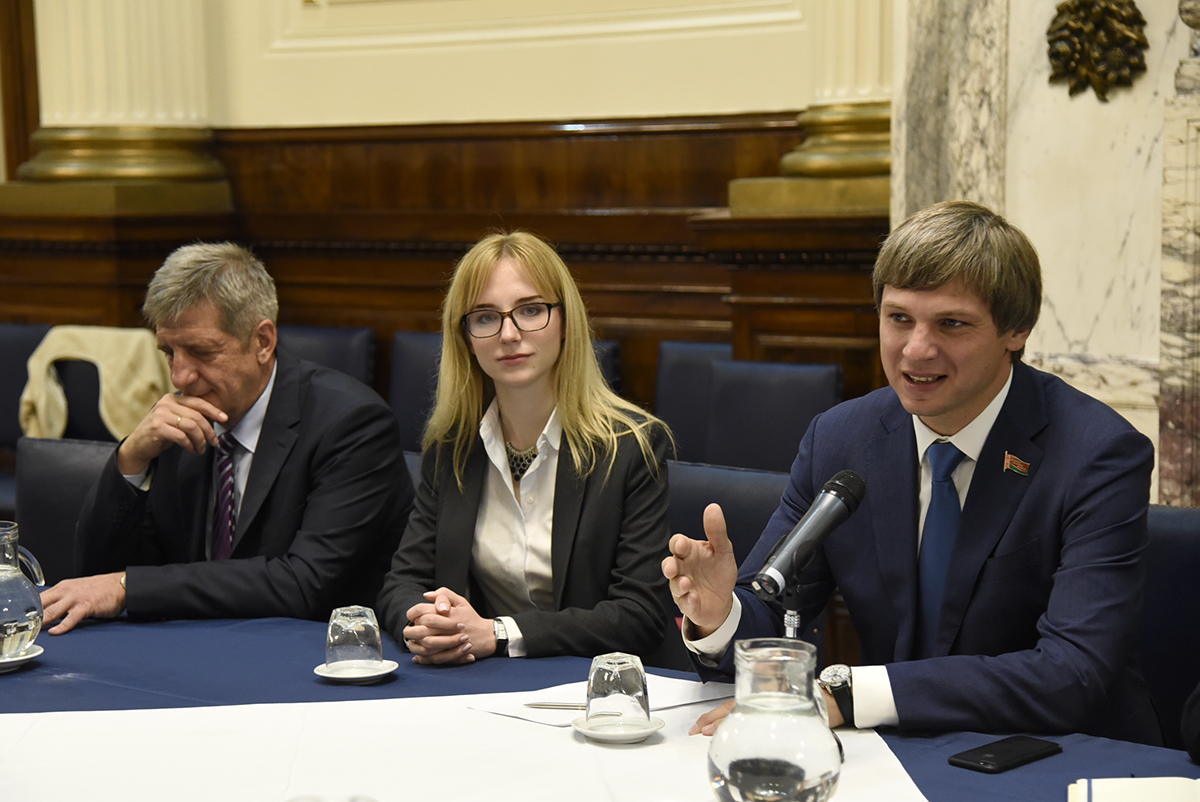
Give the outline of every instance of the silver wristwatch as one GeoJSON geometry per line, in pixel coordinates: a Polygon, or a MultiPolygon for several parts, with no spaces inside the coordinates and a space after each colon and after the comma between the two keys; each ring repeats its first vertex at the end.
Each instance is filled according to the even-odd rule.
{"type": "Polygon", "coordinates": [[[493,619],[496,644],[495,654],[501,656],[508,656],[509,640],[505,624],[500,618],[493,619]]]}
{"type": "Polygon", "coordinates": [[[855,727],[852,690],[851,671],[849,666],[841,664],[827,666],[820,674],[818,680],[818,684],[831,695],[836,703],[845,723],[851,727],[855,727]]]}

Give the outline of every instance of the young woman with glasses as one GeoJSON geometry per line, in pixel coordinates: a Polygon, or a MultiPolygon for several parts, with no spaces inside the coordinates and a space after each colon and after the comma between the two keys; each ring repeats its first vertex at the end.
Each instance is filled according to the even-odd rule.
{"type": "Polygon", "coordinates": [[[609,390],[595,356],[585,307],[568,269],[551,246],[529,233],[490,234],[474,246],[455,269],[442,310],[443,347],[435,407],[425,429],[419,496],[377,604],[384,627],[405,644],[419,664],[467,663],[497,654],[519,657],[568,654],[589,656],[610,651],[652,653],[662,642],[667,618],[660,600],[666,593],[660,563],[668,542],[666,452],[671,437],[662,423],[609,390]]]}

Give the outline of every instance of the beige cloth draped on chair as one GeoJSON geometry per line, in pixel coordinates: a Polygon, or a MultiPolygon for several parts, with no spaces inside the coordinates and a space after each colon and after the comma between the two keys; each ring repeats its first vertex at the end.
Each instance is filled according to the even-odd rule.
{"type": "Polygon", "coordinates": [[[20,400],[20,422],[25,435],[33,437],[62,438],[68,418],[67,399],[53,364],[60,360],[81,360],[96,364],[100,380],[99,412],[102,420],[115,438],[122,439],[132,431],[161,396],[174,390],[166,357],[158,349],[155,335],[147,329],[65,325],[53,327],[30,357],[28,363],[28,380],[20,400]]]}

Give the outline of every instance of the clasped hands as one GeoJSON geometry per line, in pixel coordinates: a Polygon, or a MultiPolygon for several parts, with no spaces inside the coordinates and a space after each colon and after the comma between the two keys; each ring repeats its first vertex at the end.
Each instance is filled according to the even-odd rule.
{"type": "Polygon", "coordinates": [[[422,594],[429,602],[416,604],[407,611],[408,624],[403,631],[405,644],[414,657],[414,662],[424,665],[457,665],[470,663],[493,654],[497,648],[493,619],[481,617],[464,597],[447,588],[442,588],[422,594]]]}

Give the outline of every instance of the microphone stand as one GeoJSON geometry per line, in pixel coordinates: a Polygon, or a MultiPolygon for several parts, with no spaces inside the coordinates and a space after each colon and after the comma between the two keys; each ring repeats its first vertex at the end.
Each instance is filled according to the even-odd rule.
{"type": "Polygon", "coordinates": [[[784,634],[787,639],[801,639],[801,602],[800,583],[797,576],[790,576],[779,599],[784,608],[784,634]]]}

